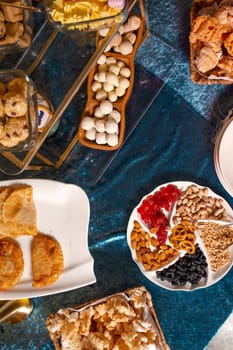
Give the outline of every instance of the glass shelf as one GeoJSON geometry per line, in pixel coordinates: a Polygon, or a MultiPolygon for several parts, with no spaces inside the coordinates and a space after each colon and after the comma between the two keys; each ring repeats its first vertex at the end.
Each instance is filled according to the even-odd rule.
{"type": "MultiPolygon", "coordinates": [[[[68,166],[74,162],[78,162],[78,170],[85,172],[85,185],[91,185],[97,182],[120,151],[98,151],[81,145],[78,141],[78,129],[80,118],[86,103],[87,95],[86,79],[91,69],[119,27],[119,25],[114,25],[100,47],[96,49],[96,32],[80,32],[74,40],[68,36],[56,30],[45,20],[34,38],[31,46],[21,57],[14,67],[24,70],[36,84],[38,92],[47,98],[52,104],[54,108],[54,114],[43,132],[39,134],[36,146],[27,152],[15,154],[8,152],[0,155],[0,171],[8,175],[17,175],[26,170],[40,170],[46,168],[58,169],[62,166],[68,166]],[[48,137],[51,130],[59,122],[59,127],[53,136],[48,137]]],[[[174,67],[176,54],[175,50],[154,36],[149,34],[149,26],[145,2],[141,0],[130,0],[129,5],[129,12],[139,13],[145,20],[143,39],[135,60],[135,80],[133,92],[127,106],[125,143],[144,114],[161,90],[174,67]],[[156,47],[158,51],[150,55],[152,62],[148,62],[148,54],[146,61],[144,53],[149,51],[152,47],[156,47]],[[146,69],[153,63],[153,69],[157,68],[156,75],[146,69]],[[164,59],[166,57],[173,57],[173,61],[164,59]],[[161,69],[160,59],[164,61],[161,69]],[[152,59],[157,56],[157,60],[152,59]]]]}

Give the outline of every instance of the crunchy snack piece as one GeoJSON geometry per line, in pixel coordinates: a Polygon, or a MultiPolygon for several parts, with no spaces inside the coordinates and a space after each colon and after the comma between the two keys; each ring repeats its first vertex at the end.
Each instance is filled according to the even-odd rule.
{"type": "Polygon", "coordinates": [[[24,266],[23,254],[21,249],[17,242],[11,239],[7,238],[1,238],[0,241],[0,290],[6,290],[12,288],[15,284],[19,282],[23,272],[24,266]]]}
{"type": "Polygon", "coordinates": [[[39,233],[34,237],[32,245],[32,261],[33,287],[40,288],[50,285],[56,282],[60,276],[63,270],[64,266],[64,262],[63,253],[59,243],[57,242],[55,238],[39,233]]]}
{"type": "Polygon", "coordinates": [[[61,309],[55,314],[49,315],[46,323],[49,334],[54,343],[56,350],[68,349],[79,350],[93,349],[112,350],[139,350],[143,349],[160,350],[169,350],[169,347],[164,337],[151,301],[151,296],[144,287],[140,287],[127,290],[123,293],[118,293],[100,300],[93,301],[75,308],[67,308],[61,309]],[[80,332],[85,327],[85,336],[80,332]]]}
{"type": "MultiPolygon", "coordinates": [[[[1,212],[0,229],[0,233],[6,236],[15,237],[22,235],[31,235],[33,236],[37,234],[36,215],[36,210],[35,205],[33,199],[33,191],[31,186],[22,186],[24,187],[15,189],[11,192],[9,194],[5,199],[2,205],[1,212]]],[[[2,194],[2,195],[4,199],[4,194],[2,194]]]]}
{"type": "Polygon", "coordinates": [[[12,92],[8,92],[5,96],[4,94],[5,106],[5,112],[7,116],[14,117],[24,116],[27,112],[27,102],[25,98],[25,97],[18,93],[12,92]]]}
{"type": "Polygon", "coordinates": [[[224,67],[221,63],[222,57],[232,58],[233,50],[233,43],[232,39],[233,31],[233,2],[224,2],[221,0],[193,0],[193,1],[190,13],[190,23],[191,29],[189,37],[190,47],[190,78],[194,83],[203,84],[233,84],[233,75],[229,70],[229,66],[224,67]]]}

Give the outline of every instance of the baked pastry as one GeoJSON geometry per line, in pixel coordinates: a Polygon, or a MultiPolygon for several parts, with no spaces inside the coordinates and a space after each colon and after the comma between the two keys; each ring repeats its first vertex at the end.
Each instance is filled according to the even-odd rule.
{"type": "Polygon", "coordinates": [[[233,72],[230,68],[231,60],[233,57],[233,3],[229,0],[193,0],[193,1],[190,13],[190,26],[191,28],[189,37],[190,47],[190,75],[192,82],[200,84],[233,84],[233,72]]]}
{"type": "Polygon", "coordinates": [[[1,238],[0,241],[0,290],[6,290],[11,288],[17,283],[18,283],[22,275],[24,267],[24,262],[22,250],[17,242],[11,239],[7,238],[1,238]]]}
{"type": "Polygon", "coordinates": [[[34,238],[32,244],[32,267],[33,281],[32,286],[36,288],[40,288],[48,286],[56,282],[60,276],[63,270],[64,266],[64,259],[62,250],[57,240],[53,237],[44,234],[38,233],[34,238]]]}

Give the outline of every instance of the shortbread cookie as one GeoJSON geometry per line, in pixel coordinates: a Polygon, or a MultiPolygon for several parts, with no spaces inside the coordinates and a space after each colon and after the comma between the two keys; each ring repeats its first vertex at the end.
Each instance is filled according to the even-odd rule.
{"type": "Polygon", "coordinates": [[[207,72],[212,69],[215,68],[218,63],[219,58],[218,57],[218,56],[214,51],[213,49],[207,46],[203,46],[200,51],[199,55],[196,60],[196,65],[199,71],[203,73],[207,72]]]}
{"type": "Polygon", "coordinates": [[[14,117],[24,116],[26,114],[27,110],[27,103],[26,98],[19,94],[12,92],[8,92],[5,96],[4,94],[5,106],[5,112],[7,116],[14,117]]]}
{"type": "Polygon", "coordinates": [[[4,129],[2,134],[0,137],[0,142],[3,146],[8,147],[12,147],[16,146],[19,142],[26,140],[29,135],[29,131],[28,126],[27,119],[24,115],[23,117],[12,118],[8,118],[6,122],[5,123],[4,129]]]}
{"type": "Polygon", "coordinates": [[[43,234],[39,233],[33,238],[32,249],[32,267],[33,281],[32,286],[37,288],[41,288],[52,284],[56,282],[60,276],[63,270],[64,266],[64,259],[62,250],[60,245],[56,239],[50,236],[43,234]]]}
{"type": "Polygon", "coordinates": [[[6,290],[11,288],[17,283],[18,283],[22,275],[24,268],[24,262],[22,250],[17,242],[11,239],[7,238],[1,238],[0,241],[0,290],[6,290]]]}

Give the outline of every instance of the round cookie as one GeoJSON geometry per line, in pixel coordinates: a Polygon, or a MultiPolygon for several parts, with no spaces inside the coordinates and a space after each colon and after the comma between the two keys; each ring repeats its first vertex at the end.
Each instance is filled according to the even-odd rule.
{"type": "Polygon", "coordinates": [[[0,138],[3,136],[4,132],[4,124],[1,120],[0,122],[0,138]]]}
{"type": "Polygon", "coordinates": [[[6,33],[6,26],[5,22],[0,22],[0,39],[4,38],[6,33]]]}
{"type": "Polygon", "coordinates": [[[13,92],[19,94],[20,94],[26,97],[27,95],[27,83],[25,79],[23,78],[15,78],[8,83],[7,87],[9,92],[13,92]]]}
{"type": "Polygon", "coordinates": [[[7,116],[13,117],[17,117],[25,115],[27,111],[27,102],[25,98],[20,94],[19,94],[12,92],[8,92],[8,93],[4,95],[5,105],[5,112],[7,116]]]}
{"type": "Polygon", "coordinates": [[[12,147],[16,146],[19,142],[24,141],[29,135],[28,125],[27,120],[25,116],[21,117],[15,118],[10,118],[6,121],[2,137],[0,139],[0,143],[5,147],[12,147]]]}

